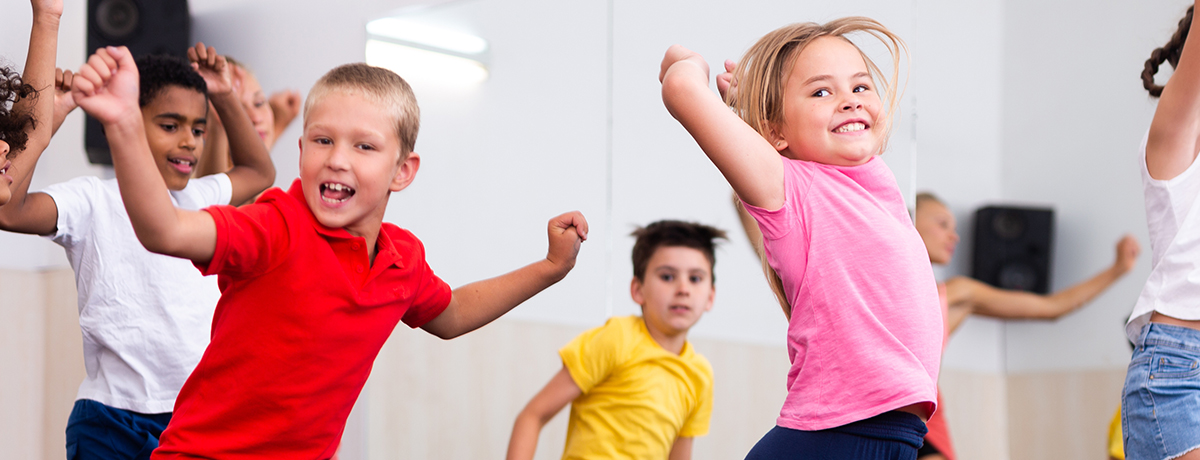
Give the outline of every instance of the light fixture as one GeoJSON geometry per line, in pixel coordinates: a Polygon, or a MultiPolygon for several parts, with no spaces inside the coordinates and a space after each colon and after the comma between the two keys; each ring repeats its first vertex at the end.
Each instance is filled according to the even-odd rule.
{"type": "Polygon", "coordinates": [[[409,80],[430,82],[442,85],[471,85],[481,83],[488,78],[487,58],[488,44],[484,39],[473,35],[402,18],[390,17],[372,21],[367,24],[368,39],[366,45],[366,60],[368,64],[389,69],[409,80]]]}

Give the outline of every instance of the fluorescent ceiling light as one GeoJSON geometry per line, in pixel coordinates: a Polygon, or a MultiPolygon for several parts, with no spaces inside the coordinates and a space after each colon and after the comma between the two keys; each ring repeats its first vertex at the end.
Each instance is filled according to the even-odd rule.
{"type": "Polygon", "coordinates": [[[393,17],[374,20],[368,23],[367,28],[369,34],[383,38],[401,41],[452,52],[471,55],[478,55],[487,51],[487,42],[482,38],[465,33],[433,26],[410,20],[393,17]]]}
{"type": "Polygon", "coordinates": [[[481,83],[488,78],[487,59],[488,42],[476,36],[397,17],[387,17],[367,23],[368,39],[366,46],[367,64],[391,69],[407,79],[424,80],[442,85],[448,84],[469,85],[481,83]]]}
{"type": "Polygon", "coordinates": [[[366,46],[366,60],[369,65],[386,68],[395,72],[406,79],[426,81],[454,85],[471,85],[481,83],[488,78],[488,70],[482,62],[453,55],[372,39],[368,39],[366,46]]]}

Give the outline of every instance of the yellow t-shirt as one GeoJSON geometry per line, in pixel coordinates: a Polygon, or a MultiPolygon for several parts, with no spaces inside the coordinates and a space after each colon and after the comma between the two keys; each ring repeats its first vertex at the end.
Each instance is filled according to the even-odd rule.
{"type": "Polygon", "coordinates": [[[563,459],[611,459],[615,458],[666,459],[677,437],[693,437],[707,434],[711,417],[713,372],[710,363],[686,342],[679,356],[662,349],[649,334],[640,316],[609,318],[604,326],[587,331],[574,339],[559,352],[565,366],[582,393],[572,404],[563,459]]]}

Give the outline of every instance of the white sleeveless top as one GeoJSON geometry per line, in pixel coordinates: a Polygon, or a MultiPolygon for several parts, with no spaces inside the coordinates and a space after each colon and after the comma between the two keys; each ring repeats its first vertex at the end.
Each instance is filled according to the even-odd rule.
{"type": "Polygon", "coordinates": [[[1169,180],[1156,180],[1150,176],[1146,163],[1147,134],[1140,146],[1139,160],[1144,189],[1145,206],[1152,253],[1152,270],[1139,297],[1126,327],[1126,333],[1131,341],[1136,341],[1142,328],[1148,323],[1152,312],[1157,311],[1165,315],[1184,320],[1200,320],[1200,212],[1197,197],[1200,192],[1200,173],[1195,161],[1184,172],[1169,180]]]}

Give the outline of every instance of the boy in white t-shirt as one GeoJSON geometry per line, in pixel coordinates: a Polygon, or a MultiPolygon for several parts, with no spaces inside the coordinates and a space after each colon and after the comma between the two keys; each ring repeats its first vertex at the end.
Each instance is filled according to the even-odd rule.
{"type": "MultiPolygon", "coordinates": [[[[214,307],[220,295],[215,278],[203,278],[187,260],[150,253],[137,241],[115,180],[84,176],[28,194],[28,181],[13,189],[13,199],[0,209],[0,229],[46,236],[64,248],[76,275],[79,311],[87,376],[81,385],[67,428],[67,459],[147,458],[158,443],[158,436],[169,421],[178,392],[208,345],[214,307]]],[[[212,49],[199,44],[188,52],[193,64],[175,57],[149,56],[137,60],[141,78],[140,105],[152,154],[177,206],[197,210],[214,204],[243,203],[273,184],[275,171],[268,152],[232,89],[232,67],[212,49]],[[228,131],[234,168],[227,173],[190,179],[202,150],[209,103],[208,96],[228,131]]],[[[62,99],[62,106],[73,107],[73,101],[62,99]]],[[[56,113],[57,120],[67,113],[56,113]]]]}

